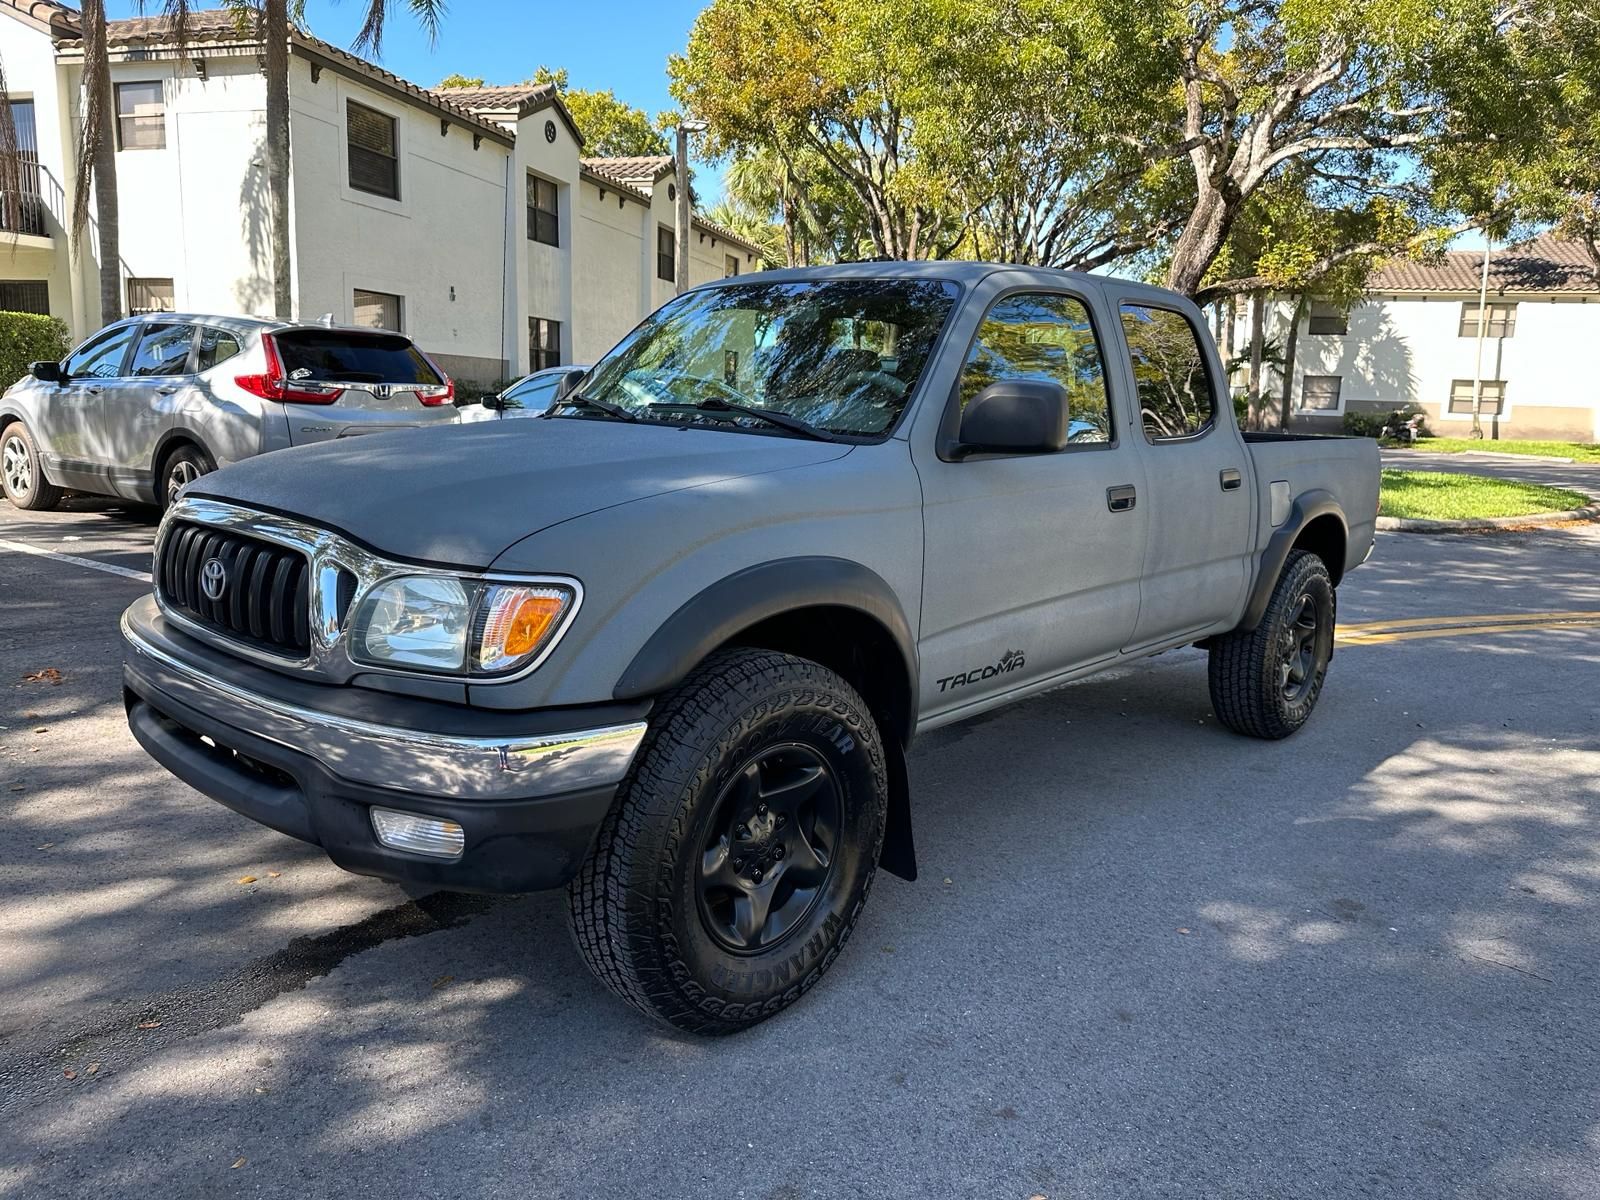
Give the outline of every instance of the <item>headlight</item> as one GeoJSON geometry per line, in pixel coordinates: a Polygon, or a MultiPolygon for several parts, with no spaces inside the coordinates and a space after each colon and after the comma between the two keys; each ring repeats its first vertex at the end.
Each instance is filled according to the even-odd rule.
{"type": "Polygon", "coordinates": [[[363,598],[349,628],[351,658],[360,663],[440,674],[490,677],[511,673],[535,660],[561,632],[577,598],[573,588],[553,583],[504,584],[429,575],[393,577],[378,584],[363,598]]]}

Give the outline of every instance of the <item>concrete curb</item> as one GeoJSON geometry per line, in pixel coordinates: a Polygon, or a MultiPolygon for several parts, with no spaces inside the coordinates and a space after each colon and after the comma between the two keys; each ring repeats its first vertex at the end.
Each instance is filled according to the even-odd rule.
{"type": "Polygon", "coordinates": [[[1485,458],[1504,463],[1523,461],[1564,464],[1573,464],[1578,461],[1570,457],[1499,452],[1490,450],[1452,451],[1428,450],[1424,444],[1415,446],[1395,447],[1386,446],[1381,449],[1387,453],[1410,454],[1427,454],[1445,458],[1485,458]]]}
{"type": "Polygon", "coordinates": [[[1592,504],[1576,509],[1511,517],[1452,520],[1434,520],[1409,518],[1377,517],[1376,528],[1381,531],[1429,533],[1454,532],[1487,532],[1544,528],[1556,525],[1600,519],[1600,504],[1592,504]]]}

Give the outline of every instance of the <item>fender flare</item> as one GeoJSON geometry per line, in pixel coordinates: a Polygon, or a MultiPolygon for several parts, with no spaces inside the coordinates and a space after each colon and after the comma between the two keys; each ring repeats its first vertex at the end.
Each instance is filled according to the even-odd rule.
{"type": "Polygon", "coordinates": [[[1338,519],[1348,542],[1348,525],[1342,508],[1336,498],[1325,489],[1312,489],[1295,498],[1288,519],[1272,535],[1258,560],[1256,577],[1244,614],[1236,627],[1239,631],[1255,629],[1264,615],[1285,563],[1300,534],[1312,521],[1331,514],[1338,519]]]}
{"type": "Polygon", "coordinates": [[[658,694],[680,682],[702,659],[741,631],[771,617],[802,608],[824,606],[854,609],[874,619],[888,631],[903,657],[910,683],[910,705],[915,708],[919,676],[914,634],[894,591],[875,571],[849,560],[822,555],[775,560],[747,567],[708,586],[676,610],[655,631],[626,668],[612,693],[617,700],[634,700],[658,694]]]}

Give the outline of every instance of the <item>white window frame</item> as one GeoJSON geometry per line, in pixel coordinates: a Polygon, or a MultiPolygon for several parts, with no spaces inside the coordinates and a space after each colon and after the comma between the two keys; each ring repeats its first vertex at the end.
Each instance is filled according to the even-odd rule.
{"type": "Polygon", "coordinates": [[[409,218],[409,158],[407,110],[378,94],[364,89],[345,86],[342,81],[338,85],[335,97],[337,108],[339,183],[341,197],[351,203],[409,218]],[[352,187],[350,183],[349,158],[349,101],[389,117],[395,121],[399,200],[393,199],[352,187]]]}
{"type": "Polygon", "coordinates": [[[1346,411],[1347,395],[1343,386],[1346,377],[1328,372],[1315,372],[1303,371],[1300,375],[1299,386],[1296,390],[1295,412],[1309,416],[1342,417],[1346,411]],[[1305,401],[1305,383],[1308,378],[1331,378],[1339,380],[1338,402],[1334,408],[1309,407],[1305,401]]]}
{"type": "MultiPolygon", "coordinates": [[[[1502,399],[1499,414],[1493,413],[1486,408],[1483,412],[1483,420],[1505,422],[1513,412],[1509,382],[1504,379],[1490,379],[1484,378],[1483,385],[1499,384],[1502,389],[1502,399]]],[[[1450,379],[1440,410],[1441,421],[1462,422],[1470,425],[1472,418],[1471,410],[1464,412],[1454,412],[1451,408],[1451,400],[1454,390],[1454,386],[1460,377],[1450,379]]],[[[1469,377],[1465,381],[1470,387],[1471,381],[1469,377]]]]}

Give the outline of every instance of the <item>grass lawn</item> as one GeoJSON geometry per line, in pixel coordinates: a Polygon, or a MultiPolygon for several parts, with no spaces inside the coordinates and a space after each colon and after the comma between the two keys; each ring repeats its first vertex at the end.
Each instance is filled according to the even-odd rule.
{"type": "Polygon", "coordinates": [[[1382,471],[1380,515],[1391,517],[1442,520],[1520,516],[1581,508],[1589,503],[1588,497],[1571,490],[1505,480],[1446,473],[1386,469],[1382,471]]]}
{"type": "Polygon", "coordinates": [[[1421,440],[1414,447],[1419,450],[1449,453],[1475,451],[1510,454],[1536,455],[1567,458],[1585,462],[1600,462],[1600,444],[1519,440],[1474,440],[1462,438],[1429,437],[1421,440]]]}

